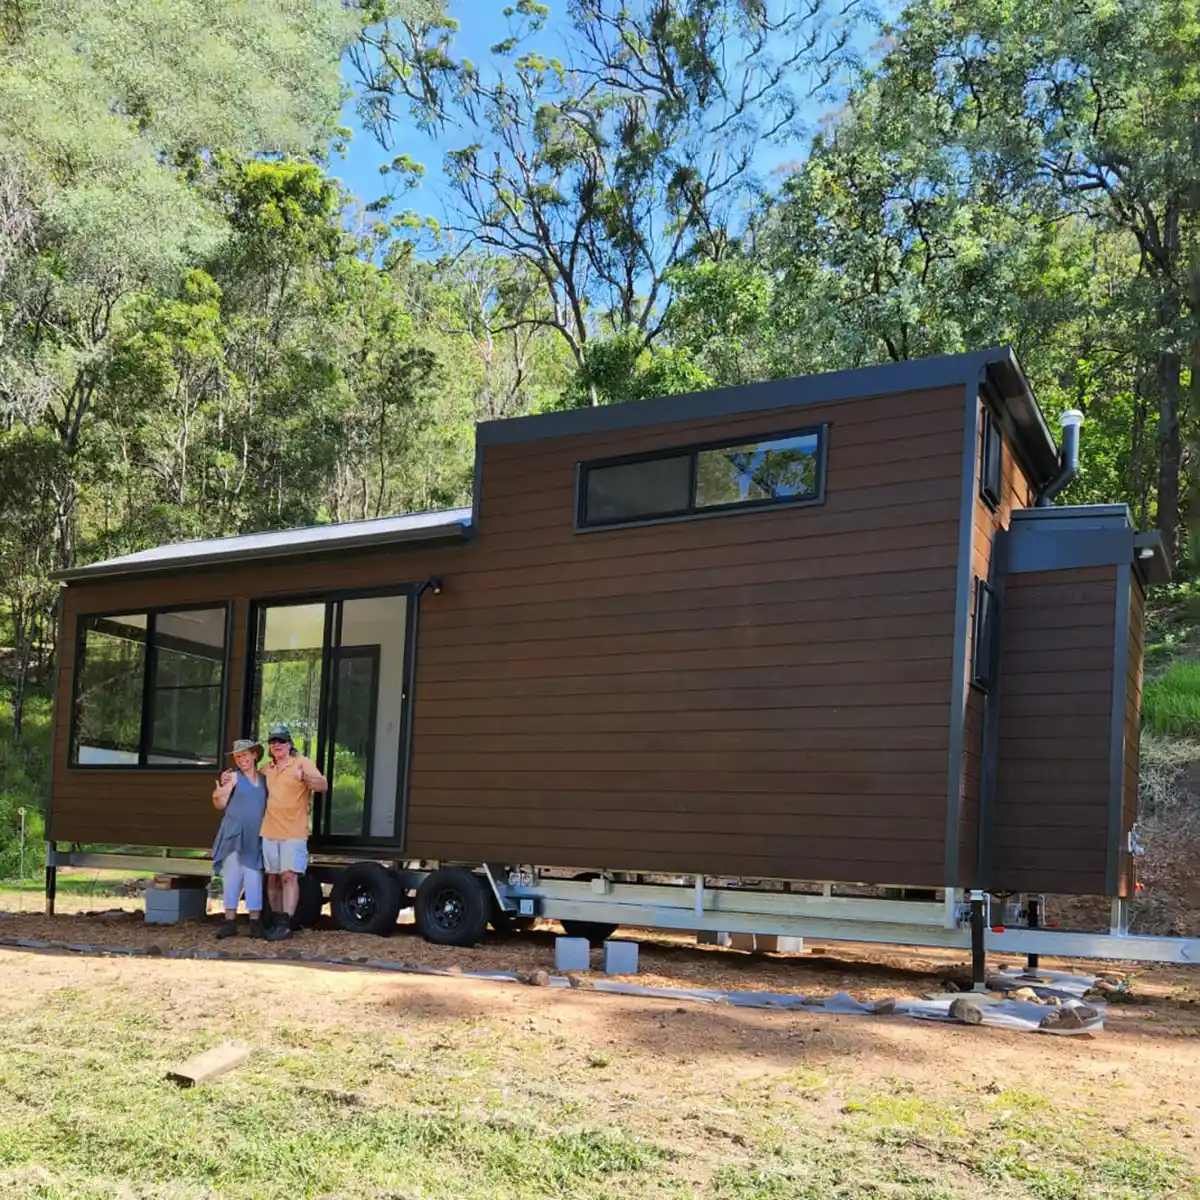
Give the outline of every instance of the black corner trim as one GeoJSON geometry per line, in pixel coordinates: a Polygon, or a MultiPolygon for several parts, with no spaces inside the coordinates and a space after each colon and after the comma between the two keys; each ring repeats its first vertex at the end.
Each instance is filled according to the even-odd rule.
{"type": "Polygon", "coordinates": [[[1111,693],[1107,857],[1106,862],[1106,878],[1109,895],[1116,896],[1119,890],[1123,827],[1125,768],[1125,719],[1130,628],[1131,586],[1131,564],[1125,563],[1118,567],[1114,620],[1113,675],[1111,693]]]}

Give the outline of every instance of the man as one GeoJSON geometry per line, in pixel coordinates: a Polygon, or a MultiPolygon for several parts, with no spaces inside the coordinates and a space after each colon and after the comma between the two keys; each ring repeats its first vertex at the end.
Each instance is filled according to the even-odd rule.
{"type": "Polygon", "coordinates": [[[299,903],[299,877],[307,868],[307,842],[313,792],[326,792],[328,782],[313,763],[295,750],[288,725],[271,725],[268,740],[269,763],[262,769],[267,785],[267,804],[261,830],[264,868],[267,874],[268,896],[275,923],[263,933],[268,940],[280,940],[291,936],[291,925],[299,903]]]}

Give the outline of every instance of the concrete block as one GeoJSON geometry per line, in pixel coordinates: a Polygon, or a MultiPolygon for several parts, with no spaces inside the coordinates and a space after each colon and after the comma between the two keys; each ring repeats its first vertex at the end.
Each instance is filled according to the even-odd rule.
{"type": "Polygon", "coordinates": [[[636,974],[638,969],[638,943],[630,941],[605,941],[603,946],[604,954],[604,972],[613,975],[627,975],[636,974]]]}
{"type": "Polygon", "coordinates": [[[207,891],[199,888],[161,889],[151,889],[145,891],[145,919],[147,923],[173,923],[192,918],[205,917],[207,909],[207,891]]]}
{"type": "Polygon", "coordinates": [[[586,938],[557,937],[555,941],[555,967],[558,972],[590,970],[590,944],[586,938]]]}

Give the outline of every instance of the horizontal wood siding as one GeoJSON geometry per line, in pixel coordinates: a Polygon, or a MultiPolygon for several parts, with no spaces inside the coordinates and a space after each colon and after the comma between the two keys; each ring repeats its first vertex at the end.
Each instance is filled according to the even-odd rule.
{"type": "Polygon", "coordinates": [[[82,583],[69,586],[63,594],[51,801],[47,836],[57,841],[208,849],[220,820],[210,801],[217,771],[90,770],[68,766],[75,629],[80,615],[99,612],[136,612],[146,607],[214,603],[233,598],[235,606],[228,676],[227,743],[246,732],[242,727],[250,600],[313,593],[332,586],[345,589],[402,586],[451,569],[463,547],[439,549],[373,551],[352,556],[329,556],[303,562],[232,566],[126,581],[82,583]]]}
{"type": "Polygon", "coordinates": [[[477,858],[483,853],[566,866],[941,883],[956,530],[962,438],[962,391],[949,389],[662,428],[488,448],[483,461],[480,536],[468,575],[423,611],[408,853],[431,857],[477,858]],[[826,504],[582,534],[573,532],[576,465],[582,460],[771,432],[830,421],[826,504]]]}
{"type": "Polygon", "coordinates": [[[997,784],[993,830],[993,865],[987,887],[1024,891],[1103,896],[1106,891],[1115,611],[1117,599],[1117,567],[1011,574],[1005,582],[997,784]]]}
{"type": "MultiPolygon", "coordinates": [[[[961,387],[645,429],[490,447],[483,457],[480,521],[472,544],[366,554],[68,589],[68,627],[79,612],[238,595],[242,639],[249,599],[336,587],[376,587],[440,576],[444,590],[421,599],[406,855],[434,859],[531,861],[545,865],[938,885],[943,883],[950,681],[963,419],[961,387]],[[575,474],[580,459],[772,432],[826,422],[830,423],[825,504],[583,534],[574,532],[575,474]]],[[[206,846],[212,835],[211,776],[67,769],[65,705],[55,755],[53,837],[70,840],[206,846]]],[[[235,671],[229,734],[240,731],[244,647],[235,671]]]]}
{"type": "MultiPolygon", "coordinates": [[[[972,484],[975,499],[972,544],[972,585],[969,598],[971,630],[974,626],[976,599],[974,579],[984,579],[996,584],[993,553],[996,535],[1009,527],[1012,513],[1029,505],[1032,499],[1028,480],[1015,457],[1011,443],[1005,438],[1002,454],[1002,486],[1000,506],[993,510],[979,495],[982,444],[977,448],[975,478],[972,484]]],[[[959,885],[969,887],[978,883],[980,802],[987,700],[986,694],[971,685],[967,693],[960,818],[959,885]]],[[[970,638],[966,649],[968,675],[970,679],[972,642],[970,638]]],[[[987,406],[980,400],[981,415],[987,406]]]]}

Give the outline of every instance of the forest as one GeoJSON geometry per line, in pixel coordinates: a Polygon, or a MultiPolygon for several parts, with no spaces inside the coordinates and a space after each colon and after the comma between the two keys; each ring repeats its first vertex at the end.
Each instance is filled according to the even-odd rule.
{"type": "Polygon", "coordinates": [[[1160,529],[1185,581],[1197,550],[1194,469],[1200,371],[1200,6],[1192,0],[917,0],[882,14],[857,0],[592,0],[450,3],[433,0],[0,0],[0,633],[10,705],[6,772],[39,779],[44,746],[20,749],[27,712],[42,713],[53,658],[54,570],[168,541],[452,506],[468,500],[476,421],[564,407],[604,404],[1011,342],[1050,420],[1068,406],[1085,412],[1083,468],[1066,499],[1127,502],[1140,525],[1160,529]],[[353,195],[338,178],[351,136],[346,113],[382,154],[376,194],[353,195]],[[460,52],[461,22],[487,5],[509,31],[479,63],[460,52]],[[413,148],[418,132],[447,147],[441,161],[420,161],[413,148]],[[435,213],[427,185],[436,177],[446,203],[435,213]]]}

